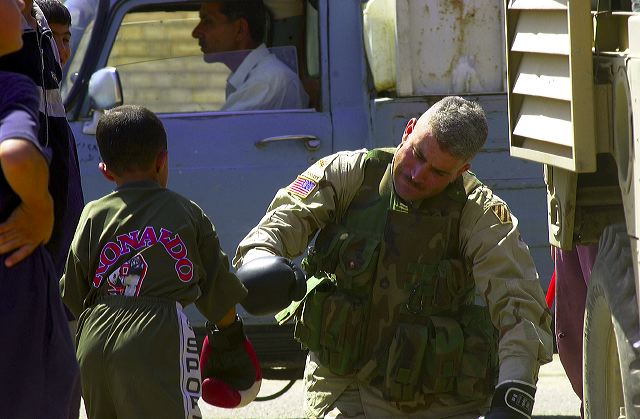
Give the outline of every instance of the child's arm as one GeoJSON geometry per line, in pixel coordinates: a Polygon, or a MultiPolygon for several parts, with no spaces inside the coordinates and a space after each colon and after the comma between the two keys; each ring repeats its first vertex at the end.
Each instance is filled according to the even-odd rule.
{"type": "Polygon", "coordinates": [[[64,273],[59,282],[61,298],[73,315],[78,319],[84,309],[84,301],[90,290],[89,283],[89,278],[83,272],[81,264],[71,249],[68,256],[64,273]]]}
{"type": "Polygon", "coordinates": [[[235,307],[232,307],[223,317],[220,321],[216,322],[216,326],[220,329],[224,329],[232,324],[236,319],[236,311],[235,307]]]}
{"type": "Polygon", "coordinates": [[[65,266],[65,270],[60,282],[60,291],[62,300],[76,318],[79,318],[84,308],[84,302],[91,290],[91,281],[89,265],[92,233],[91,202],[85,206],[81,215],[70,247],[65,266]]]}
{"type": "Polygon", "coordinates": [[[194,303],[200,312],[211,322],[224,328],[224,320],[232,322],[235,314],[235,305],[244,299],[247,293],[245,288],[231,271],[228,258],[221,248],[216,231],[206,215],[201,214],[200,224],[197,229],[199,233],[198,242],[199,258],[205,275],[200,279],[199,284],[202,296],[194,303]]]}
{"type": "Polygon", "coordinates": [[[259,363],[252,345],[245,335],[242,321],[236,313],[235,305],[245,297],[247,292],[236,276],[231,272],[227,256],[221,249],[217,235],[211,223],[203,213],[200,221],[198,241],[199,255],[205,275],[200,281],[199,285],[202,293],[195,306],[210,320],[207,326],[207,335],[203,344],[200,358],[202,378],[202,397],[205,402],[219,407],[232,408],[242,406],[252,401],[258,394],[262,377],[259,363]]]}
{"type": "Polygon", "coordinates": [[[0,163],[7,182],[22,201],[4,223],[0,224],[0,253],[14,251],[5,261],[6,267],[11,267],[25,258],[33,252],[38,245],[48,242],[52,232],[54,219],[53,212],[53,200],[48,190],[49,172],[47,163],[43,155],[30,141],[21,139],[8,139],[0,143],[0,163]]]}

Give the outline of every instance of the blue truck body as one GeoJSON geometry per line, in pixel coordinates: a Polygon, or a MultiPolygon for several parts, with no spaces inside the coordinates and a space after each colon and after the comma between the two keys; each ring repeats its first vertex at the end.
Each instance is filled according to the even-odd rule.
{"type": "MultiPolygon", "coordinates": [[[[320,87],[317,107],[303,110],[274,110],[239,112],[195,111],[158,113],[168,133],[170,157],[170,174],[169,187],[198,203],[215,223],[224,250],[232,257],[239,242],[261,218],[278,188],[286,185],[308,166],[323,156],[342,150],[395,146],[400,142],[405,123],[423,112],[441,96],[395,97],[391,94],[379,94],[373,89],[363,41],[362,2],[353,0],[319,0],[317,4],[318,71],[315,75],[320,87]],[[309,137],[316,141],[309,147],[309,137]]],[[[90,201],[110,191],[112,187],[98,172],[99,155],[94,137],[86,127],[91,123],[92,104],[88,92],[89,79],[94,72],[108,65],[113,44],[124,16],[135,10],[155,8],[170,11],[186,3],[197,13],[197,4],[173,0],[68,0],[65,4],[79,17],[88,4],[95,9],[88,25],[77,28],[74,49],[78,55],[72,59],[65,82],[66,104],[69,118],[77,143],[85,200],[90,201]]],[[[506,201],[520,222],[521,234],[531,249],[544,287],[548,282],[552,272],[547,235],[546,192],[541,165],[509,157],[507,101],[506,92],[467,96],[479,102],[486,111],[489,121],[489,139],[482,151],[473,161],[472,170],[500,196],[506,201]]],[[[290,328],[278,329],[272,318],[248,316],[245,321],[262,358],[276,365],[299,362],[300,356],[290,354],[300,349],[292,340],[290,328]]],[[[187,311],[194,326],[203,326],[204,318],[191,306],[187,311]]],[[[123,103],[131,103],[125,86],[123,103]]]]}

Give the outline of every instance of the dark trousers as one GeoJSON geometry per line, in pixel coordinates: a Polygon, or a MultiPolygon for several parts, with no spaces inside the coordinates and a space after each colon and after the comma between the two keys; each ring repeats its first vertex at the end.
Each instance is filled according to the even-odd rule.
{"type": "Polygon", "coordinates": [[[58,419],[77,418],[79,414],[80,392],[79,370],[64,308],[60,298],[58,279],[49,253],[40,246],[33,254],[13,268],[5,268],[4,263],[5,257],[0,255],[0,346],[2,353],[0,364],[0,418],[31,419],[47,418],[58,419]]]}
{"type": "Polygon", "coordinates": [[[556,274],[555,330],[559,357],[574,391],[579,398],[583,400],[582,377],[582,352],[583,326],[587,289],[597,252],[597,245],[578,245],[575,249],[568,251],[554,248],[554,255],[556,274]]]}

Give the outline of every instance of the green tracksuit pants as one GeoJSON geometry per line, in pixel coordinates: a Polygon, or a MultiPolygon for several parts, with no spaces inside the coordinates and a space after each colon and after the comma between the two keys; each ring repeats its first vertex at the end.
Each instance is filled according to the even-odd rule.
{"type": "Polygon", "coordinates": [[[195,335],[180,305],[174,301],[145,297],[105,296],[83,313],[80,319],[77,336],[77,356],[80,365],[83,395],[88,417],[94,419],[184,418],[192,419],[201,417],[197,402],[201,393],[201,381],[199,367],[199,355],[195,335]]]}

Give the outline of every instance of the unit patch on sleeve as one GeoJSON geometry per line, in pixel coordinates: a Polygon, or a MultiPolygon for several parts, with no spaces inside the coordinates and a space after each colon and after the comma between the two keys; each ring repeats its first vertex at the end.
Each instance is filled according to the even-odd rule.
{"type": "Polygon", "coordinates": [[[326,168],[327,164],[324,159],[321,159],[315,163],[311,166],[304,172],[300,175],[304,178],[312,181],[318,183],[323,176],[326,168]]]}
{"type": "Polygon", "coordinates": [[[299,175],[294,182],[293,182],[287,187],[287,191],[293,194],[302,198],[306,198],[314,191],[317,186],[317,182],[314,181],[307,178],[302,175],[299,175]]]}
{"type": "Polygon", "coordinates": [[[506,205],[502,203],[498,204],[496,204],[491,207],[492,212],[495,214],[502,224],[511,223],[512,221],[511,217],[510,212],[506,205]]]}

